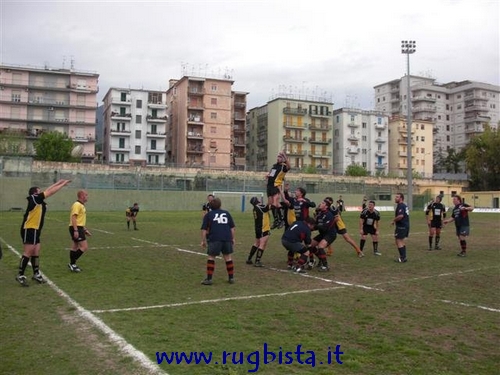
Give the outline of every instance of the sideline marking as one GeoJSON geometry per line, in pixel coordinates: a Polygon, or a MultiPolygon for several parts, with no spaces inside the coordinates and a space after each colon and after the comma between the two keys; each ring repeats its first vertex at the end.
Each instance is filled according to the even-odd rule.
{"type": "MultiPolygon", "coordinates": [[[[133,359],[137,362],[151,374],[168,375],[168,373],[164,372],[156,363],[152,361],[142,352],[137,349],[103,322],[102,320],[84,308],[73,299],[53,282],[42,272],[47,284],[61,297],[69,304],[75,308],[78,314],[89,322],[95,327],[105,334],[105,336],[125,354],[133,359]]],[[[15,248],[7,243],[1,237],[0,240],[6,244],[7,248],[20,257],[22,256],[15,248]]]]}
{"type": "Polygon", "coordinates": [[[99,229],[93,228],[92,229],[91,227],[92,231],[100,232],[108,234],[115,234],[115,233],[99,229]]]}
{"type": "Polygon", "coordinates": [[[500,309],[496,309],[479,305],[474,305],[466,303],[459,302],[447,300],[438,300],[441,302],[463,306],[470,307],[478,308],[481,309],[494,312],[500,312],[500,309]]]}
{"type": "Polygon", "coordinates": [[[138,307],[122,308],[102,310],[92,310],[91,313],[98,313],[117,312],[130,311],[145,310],[163,308],[177,307],[200,304],[215,303],[228,301],[241,300],[245,300],[278,296],[284,296],[296,294],[301,294],[320,291],[340,289],[344,289],[343,285],[338,287],[322,288],[302,290],[278,293],[272,293],[259,295],[239,296],[216,299],[185,302],[167,304],[146,306],[138,307]]]}

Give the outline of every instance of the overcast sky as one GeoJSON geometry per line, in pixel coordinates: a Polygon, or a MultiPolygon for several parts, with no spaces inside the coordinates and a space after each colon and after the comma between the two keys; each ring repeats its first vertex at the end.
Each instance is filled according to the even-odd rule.
{"type": "Polygon", "coordinates": [[[168,88],[168,80],[186,75],[216,76],[231,75],[234,81],[233,90],[248,92],[248,109],[266,104],[271,97],[282,93],[323,97],[334,102],[334,108],[349,106],[373,110],[373,86],[402,77],[406,74],[406,56],[400,53],[401,40],[410,39],[417,41],[417,52],[410,57],[411,74],[431,77],[442,83],[466,79],[500,85],[499,0],[424,0],[414,1],[326,0],[168,1],[84,1],[0,0],[0,59],[2,63],[58,68],[74,66],[76,70],[94,71],[100,75],[98,101],[99,105],[110,87],[126,87],[156,90],[168,88]]]}

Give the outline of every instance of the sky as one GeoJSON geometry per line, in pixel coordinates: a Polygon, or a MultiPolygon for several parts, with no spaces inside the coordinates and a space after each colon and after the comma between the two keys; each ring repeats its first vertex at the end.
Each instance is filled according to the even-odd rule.
{"type": "Polygon", "coordinates": [[[334,103],[334,108],[351,107],[369,110],[374,108],[374,86],[405,76],[407,71],[407,56],[401,53],[401,40],[416,40],[416,52],[410,55],[410,74],[435,78],[437,83],[470,80],[500,85],[500,0],[437,0],[403,1],[389,0],[369,1],[308,0],[154,1],[86,1],[0,0],[0,63],[38,67],[65,68],[99,73],[98,105],[111,87],[119,87],[150,90],[167,90],[169,79],[178,79],[185,75],[221,78],[227,74],[234,80],[233,91],[248,92],[247,109],[255,108],[282,94],[311,99],[320,98],[334,103]]]}

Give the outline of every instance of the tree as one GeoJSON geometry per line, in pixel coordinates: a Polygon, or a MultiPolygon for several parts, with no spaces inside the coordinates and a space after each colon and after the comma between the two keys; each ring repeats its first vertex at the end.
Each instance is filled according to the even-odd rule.
{"type": "Polygon", "coordinates": [[[34,144],[36,152],[36,160],[55,161],[63,162],[72,160],[71,151],[73,147],[73,141],[65,134],[56,131],[54,132],[47,132],[42,134],[34,144]]]}
{"type": "Polygon", "coordinates": [[[367,170],[362,166],[357,164],[352,164],[348,166],[347,166],[345,174],[348,176],[368,176],[369,174],[367,170]]]}
{"type": "Polygon", "coordinates": [[[463,152],[456,152],[455,149],[451,148],[447,150],[448,154],[442,161],[443,164],[447,173],[461,173],[462,171],[461,164],[465,159],[465,153],[463,152]]]}
{"type": "Polygon", "coordinates": [[[500,127],[493,129],[488,125],[485,125],[485,129],[483,133],[478,136],[474,137],[465,149],[465,156],[466,164],[470,177],[470,188],[474,190],[486,191],[491,190],[498,190],[500,187],[500,158],[497,156],[500,149],[500,127]]]}

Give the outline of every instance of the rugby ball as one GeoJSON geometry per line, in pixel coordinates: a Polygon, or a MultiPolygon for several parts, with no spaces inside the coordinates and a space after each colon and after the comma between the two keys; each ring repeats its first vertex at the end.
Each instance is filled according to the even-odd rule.
{"type": "Polygon", "coordinates": [[[72,149],[71,154],[72,157],[77,158],[81,157],[83,155],[84,147],[81,145],[77,145],[72,149]]]}

